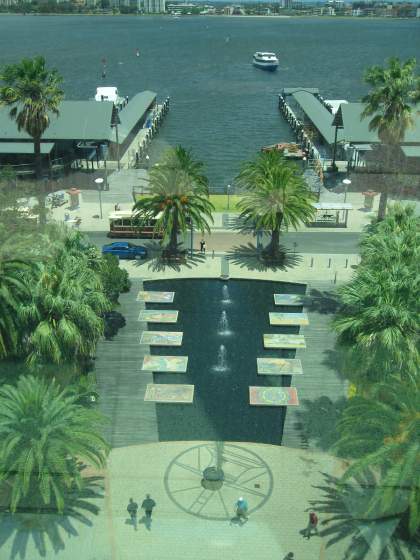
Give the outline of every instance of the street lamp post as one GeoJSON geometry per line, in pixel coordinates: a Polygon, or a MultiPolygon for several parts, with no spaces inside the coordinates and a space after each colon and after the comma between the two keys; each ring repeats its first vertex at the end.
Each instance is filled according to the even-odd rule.
{"type": "Polygon", "coordinates": [[[347,178],[342,181],[345,186],[344,197],[344,202],[346,202],[347,196],[347,194],[348,188],[352,181],[349,179],[347,178]]]}
{"type": "Polygon", "coordinates": [[[227,186],[227,210],[231,209],[230,208],[230,192],[231,186],[229,183],[227,186]]]}
{"type": "Polygon", "coordinates": [[[102,185],[104,181],[104,179],[102,178],[101,178],[94,179],[98,189],[99,201],[100,212],[100,216],[101,220],[103,218],[102,205],[102,199],[101,195],[102,189],[102,185]]]}
{"type": "Polygon", "coordinates": [[[191,219],[190,234],[191,232],[190,241],[190,253],[191,259],[193,256],[193,223],[191,219]]]}

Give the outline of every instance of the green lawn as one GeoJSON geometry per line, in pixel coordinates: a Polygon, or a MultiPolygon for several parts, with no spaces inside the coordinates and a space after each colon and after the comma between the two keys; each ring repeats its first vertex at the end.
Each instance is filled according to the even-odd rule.
{"type": "MultiPolygon", "coordinates": [[[[214,205],[216,212],[224,212],[228,210],[228,196],[225,194],[211,194],[209,198],[210,198],[210,202],[214,205]]],[[[229,195],[229,212],[235,213],[239,213],[239,209],[237,207],[237,203],[243,198],[239,195],[229,195]]]]}
{"type": "MultiPolygon", "coordinates": [[[[216,212],[224,212],[228,211],[228,196],[225,194],[210,194],[209,198],[214,207],[216,212]]],[[[241,197],[240,195],[229,195],[229,212],[235,213],[239,213],[239,209],[237,207],[237,203],[240,201],[241,197]]],[[[136,198],[142,198],[148,195],[137,195],[136,198]]]]}

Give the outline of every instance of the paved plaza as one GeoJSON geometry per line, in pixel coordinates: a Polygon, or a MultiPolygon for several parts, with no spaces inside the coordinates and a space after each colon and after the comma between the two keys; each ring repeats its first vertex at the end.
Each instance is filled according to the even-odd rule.
{"type": "MultiPolygon", "coordinates": [[[[102,408],[110,419],[106,431],[112,447],[106,471],[86,470],[86,476],[97,478],[67,516],[20,514],[12,517],[4,513],[0,529],[0,559],[113,560],[281,560],[291,551],[297,560],[342,560],[350,544],[351,533],[327,547],[331,535],[315,536],[308,540],[303,538],[311,502],[320,503],[325,497],[325,476],[339,477],[344,471],[345,464],[325,452],[334,420],[329,409],[322,409],[321,404],[344,398],[348,387],[332,365],[334,338],[330,325],[333,309],[332,290],[350,278],[359,260],[357,253],[337,250],[318,254],[299,248],[289,252],[283,266],[267,268],[257,258],[253,249],[255,238],[234,233],[228,224],[236,216],[216,212],[212,235],[206,237],[208,251],[204,256],[197,251],[200,237],[196,235],[194,256],[184,265],[165,265],[152,253],[151,258],[141,262],[121,261],[133,283],[132,293],[121,295],[121,310],[128,324],[112,341],[100,341],[96,365],[102,408]],[[306,350],[297,352],[301,374],[294,376],[293,383],[299,392],[300,405],[288,409],[283,434],[283,446],[251,443],[192,441],[160,442],[155,403],[142,400],[148,385],[154,382],[152,373],[141,369],[148,352],[139,345],[139,312],[145,310],[145,301],[134,301],[146,280],[194,278],[218,278],[222,275],[240,279],[268,280],[305,284],[313,302],[308,309],[309,325],[305,327],[306,350]],[[150,526],[140,510],[135,526],[125,511],[130,497],[140,504],[148,493],[156,503],[150,526]],[[213,464],[219,458],[226,477],[221,488],[209,490],[202,486],[202,471],[213,464]],[[249,519],[241,524],[235,514],[235,503],[242,495],[249,503],[249,519]],[[302,434],[302,418],[306,415],[306,424],[319,424],[324,433],[302,434]]],[[[110,175],[111,191],[102,195],[102,220],[98,211],[99,197],[96,191],[82,191],[80,208],[71,211],[65,206],[53,210],[53,219],[63,222],[65,214],[82,217],[81,231],[106,232],[108,223],[107,216],[118,202],[122,210],[132,206],[127,186],[127,175],[133,186],[145,183],[145,171],[132,170],[110,175]]],[[[311,232],[330,232],[339,246],[342,233],[360,232],[372,215],[362,209],[362,196],[351,192],[346,199],[354,205],[347,229],[312,228],[311,232]]],[[[381,547],[379,538],[362,560],[378,560],[381,547]]],[[[321,523],[330,516],[318,511],[321,523]]],[[[349,523],[353,523],[350,511],[346,511],[349,523]]]]}

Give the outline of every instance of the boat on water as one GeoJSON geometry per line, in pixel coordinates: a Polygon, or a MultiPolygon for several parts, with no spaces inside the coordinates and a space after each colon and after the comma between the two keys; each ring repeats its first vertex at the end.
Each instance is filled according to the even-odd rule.
{"type": "Polygon", "coordinates": [[[276,70],[279,64],[278,58],[275,53],[269,52],[256,52],[253,57],[253,64],[257,67],[265,70],[272,71],[276,70]]]}

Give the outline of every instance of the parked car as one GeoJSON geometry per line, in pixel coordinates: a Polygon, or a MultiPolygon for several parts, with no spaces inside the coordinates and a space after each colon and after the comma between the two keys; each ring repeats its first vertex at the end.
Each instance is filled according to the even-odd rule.
{"type": "Polygon", "coordinates": [[[148,253],[147,249],[143,246],[136,245],[128,242],[116,242],[104,245],[102,248],[102,254],[112,254],[117,256],[121,259],[127,259],[146,258],[148,253]]]}

